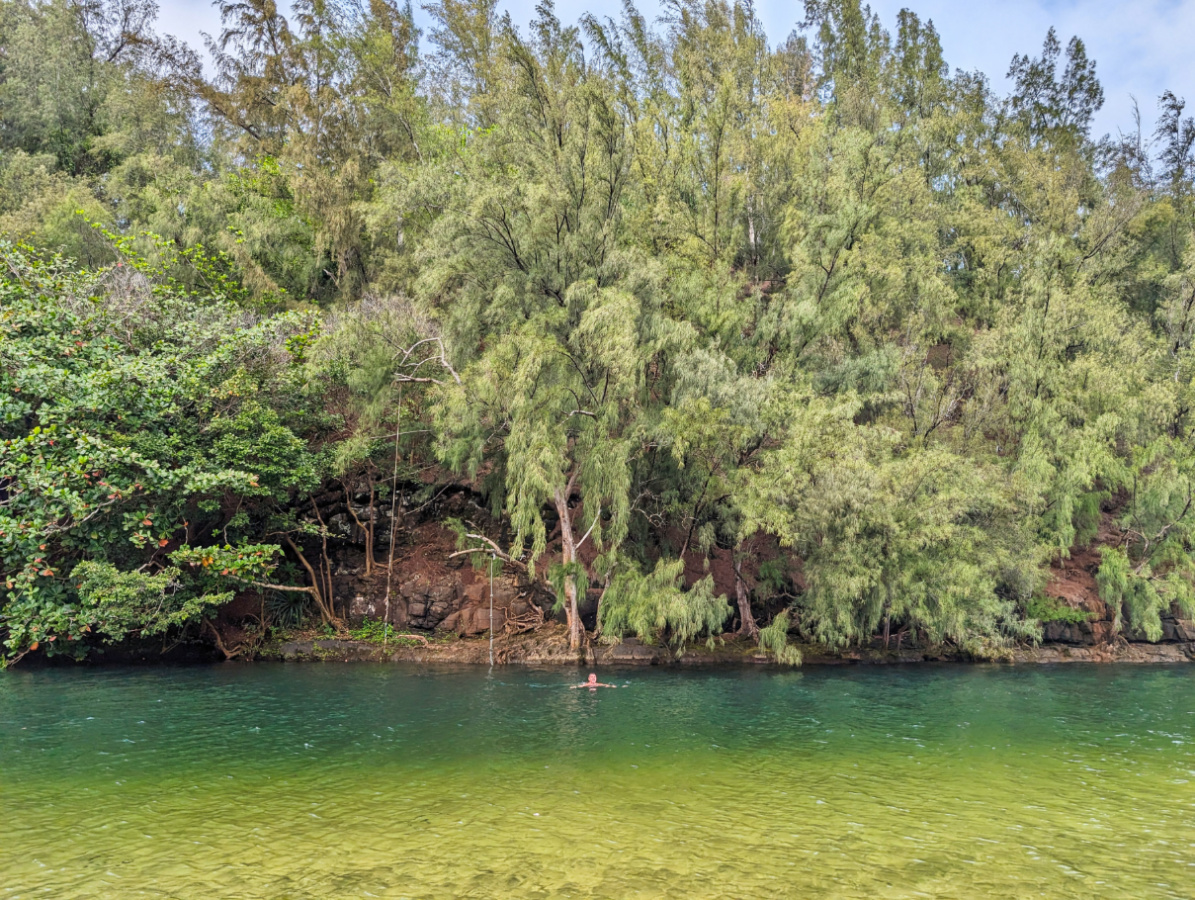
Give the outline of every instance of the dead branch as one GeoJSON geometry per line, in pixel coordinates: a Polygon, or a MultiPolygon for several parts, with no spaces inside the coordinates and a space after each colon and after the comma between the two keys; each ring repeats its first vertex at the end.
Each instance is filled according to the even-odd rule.
{"type": "Polygon", "coordinates": [[[491,552],[499,558],[520,568],[527,572],[527,565],[519,560],[515,559],[505,552],[493,541],[484,535],[469,533],[465,536],[472,539],[480,540],[489,545],[489,550],[483,547],[470,548],[450,554],[448,558],[452,558],[476,552],[491,552]]]}
{"type": "Polygon", "coordinates": [[[509,607],[502,607],[506,620],[503,629],[505,634],[515,635],[532,631],[543,625],[545,619],[544,610],[532,602],[527,612],[520,616],[512,615],[509,607]]]}

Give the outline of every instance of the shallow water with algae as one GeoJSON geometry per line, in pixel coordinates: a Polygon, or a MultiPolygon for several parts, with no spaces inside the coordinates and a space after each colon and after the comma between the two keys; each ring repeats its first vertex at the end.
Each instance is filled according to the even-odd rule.
{"type": "Polygon", "coordinates": [[[569,690],[582,673],[560,670],[230,665],[198,668],[13,671],[0,675],[0,898],[312,898],[1083,898],[1189,898],[1195,896],[1195,670],[1183,667],[996,668],[992,667],[601,672],[618,690],[569,690]]]}

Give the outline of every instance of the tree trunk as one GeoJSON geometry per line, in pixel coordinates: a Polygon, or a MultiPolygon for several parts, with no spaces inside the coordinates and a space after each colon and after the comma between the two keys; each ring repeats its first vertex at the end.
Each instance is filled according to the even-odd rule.
{"type": "Polygon", "coordinates": [[[353,495],[347,482],[341,481],[345,496],[347,510],[363,533],[363,537],[365,544],[365,569],[364,573],[366,577],[370,576],[375,565],[373,549],[372,512],[372,482],[370,486],[370,521],[368,527],[357,515],[353,507],[353,495]]]}
{"type": "Polygon", "coordinates": [[[376,565],[374,556],[376,520],[375,511],[375,487],[372,477],[367,477],[369,502],[368,509],[368,522],[365,535],[367,567],[372,570],[376,565]]]}
{"type": "Polygon", "coordinates": [[[312,497],[313,508],[321,530],[322,548],[321,571],[325,577],[325,582],[320,588],[325,597],[334,616],[335,615],[334,600],[334,590],[332,578],[332,566],[328,550],[327,537],[328,531],[319,509],[318,505],[312,497]]]}
{"type": "Polygon", "coordinates": [[[885,652],[889,649],[891,619],[892,597],[892,590],[890,585],[885,587],[887,595],[883,610],[883,620],[884,624],[883,637],[885,652]]]}
{"type": "Polygon", "coordinates": [[[562,563],[566,568],[566,575],[564,583],[565,606],[568,622],[570,650],[579,651],[584,633],[579,614],[576,577],[572,570],[572,564],[576,562],[576,542],[568,502],[568,497],[574,480],[570,479],[568,488],[555,492],[555,503],[560,520],[562,547],[562,563]]]}
{"type": "Polygon", "coordinates": [[[323,621],[338,628],[340,624],[334,612],[325,601],[320,586],[320,581],[316,572],[295,542],[287,535],[283,535],[285,541],[309,575],[312,582],[312,587],[308,589],[297,589],[309,592],[315,601],[320,611],[323,621]]]}
{"type": "Polygon", "coordinates": [[[756,638],[760,630],[754,618],[751,608],[749,595],[741,573],[741,558],[738,553],[741,549],[741,543],[737,549],[734,562],[735,582],[735,590],[740,620],[739,634],[751,638],[756,638]]]}

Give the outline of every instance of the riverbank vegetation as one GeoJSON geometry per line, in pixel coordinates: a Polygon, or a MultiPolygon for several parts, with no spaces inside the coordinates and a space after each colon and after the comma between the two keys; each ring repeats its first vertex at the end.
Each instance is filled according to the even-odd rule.
{"type": "Polygon", "coordinates": [[[221,640],[212,620],[238,594],[261,595],[259,622],[342,621],[317,495],[337,484],[368,485],[367,568],[391,590],[395,528],[374,544],[400,485],[465,485],[489,507],[491,530],[454,522],[461,541],[553,595],[577,648],[588,638],[581,610],[593,598],[598,635],[688,643],[735,627],[783,659],[789,632],[834,648],[908,632],[982,656],[1039,636],[1043,619],[1075,615],[1042,596],[1050,565],[1096,540],[1099,590],[1119,632],[1157,641],[1167,614],[1195,615],[1192,490],[1195,353],[1195,124],[1176,95],[1163,95],[1156,133],[1091,134],[1104,94],[1081,41],[1054,34],[1010,62],[1011,94],[1001,97],[982,73],[950,70],[933,26],[908,10],[886,23],[853,0],[808,0],[800,28],[776,43],[745,2],[672,0],[656,23],[628,4],[618,20],[562,21],[549,1],[519,30],[488,0],[439,0],[425,34],[402,4],[298,0],[289,18],[270,0],[226,1],[205,69],[193,47],[154,32],[150,0],[0,0],[0,625],[8,654],[73,653],[134,636],[221,640]]]}

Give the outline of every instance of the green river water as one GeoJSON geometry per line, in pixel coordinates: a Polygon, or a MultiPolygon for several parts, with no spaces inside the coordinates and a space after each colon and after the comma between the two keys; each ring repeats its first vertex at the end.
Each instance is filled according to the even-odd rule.
{"type": "Polygon", "coordinates": [[[779,670],[605,670],[618,690],[567,690],[579,673],[563,670],[406,668],[394,666],[261,664],[188,668],[10,671],[0,677],[0,900],[23,898],[591,898],[1195,898],[1195,669],[1158,667],[953,667],[779,670]]]}

